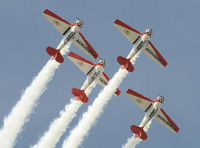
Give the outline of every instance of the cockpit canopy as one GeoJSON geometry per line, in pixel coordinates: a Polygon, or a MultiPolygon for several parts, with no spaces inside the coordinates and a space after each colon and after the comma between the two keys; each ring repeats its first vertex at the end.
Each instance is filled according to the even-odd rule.
{"type": "Polygon", "coordinates": [[[146,29],[145,33],[146,32],[149,36],[152,36],[153,32],[152,33],[152,29],[146,29]]]}
{"type": "Polygon", "coordinates": [[[106,63],[106,61],[102,59],[97,63],[100,64],[104,67],[105,67],[106,63]]]}
{"type": "Polygon", "coordinates": [[[164,97],[162,96],[158,96],[156,100],[157,100],[163,104],[164,100],[164,97]]]}
{"type": "Polygon", "coordinates": [[[78,26],[82,27],[83,25],[83,21],[81,20],[77,20],[76,23],[78,26]]]}

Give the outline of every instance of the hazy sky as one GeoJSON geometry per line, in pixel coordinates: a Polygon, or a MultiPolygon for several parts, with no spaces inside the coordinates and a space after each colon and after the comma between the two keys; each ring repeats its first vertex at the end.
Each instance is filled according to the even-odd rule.
{"type": "MultiPolygon", "coordinates": [[[[199,82],[200,68],[199,51],[200,2],[197,0],[170,0],[166,1],[154,0],[103,0],[99,1],[89,0],[69,1],[65,0],[55,1],[51,0],[35,1],[20,0],[16,1],[10,0],[0,0],[0,41],[1,45],[0,62],[0,126],[2,126],[4,117],[9,114],[12,108],[19,100],[22,93],[49,59],[45,48],[48,46],[56,47],[62,38],[61,34],[46,20],[42,14],[43,10],[47,8],[54,12],[71,23],[74,23],[77,17],[84,20],[84,25],[81,31],[99,55],[107,61],[106,73],[110,78],[118,70],[119,66],[116,59],[118,55],[127,56],[132,47],[131,43],[114,27],[113,23],[115,19],[119,19],[141,32],[148,28],[152,28],[154,33],[151,41],[167,61],[169,65],[163,69],[143,54],[137,59],[134,72],[129,74],[120,86],[121,94],[118,98],[114,96],[106,107],[104,112],[83,143],[81,148],[120,148],[132,134],[129,127],[133,124],[139,125],[145,113],[132,101],[125,94],[126,90],[130,88],[138,92],[151,99],[155,99],[158,94],[165,96],[165,102],[163,107],[166,112],[176,123],[180,127],[180,131],[175,135],[154,120],[148,132],[148,140],[141,143],[137,148],[152,147],[160,147],[164,148],[175,147],[197,147],[200,129],[199,109],[200,103],[199,93],[200,87],[199,82]]],[[[16,148],[26,148],[36,143],[46,130],[53,119],[59,116],[59,112],[69,103],[72,96],[71,92],[71,88],[76,87],[81,87],[86,77],[72,62],[68,60],[65,55],[65,61],[56,72],[46,91],[41,97],[38,104],[30,118],[29,122],[25,124],[23,132],[18,136],[17,141],[16,148]]],[[[102,88],[99,86],[93,90],[89,98],[89,102],[83,105],[77,114],[67,131],[62,137],[57,147],[61,147],[64,138],[68,135],[70,130],[77,124],[83,113],[96,97],[102,88]]],[[[93,61],[74,46],[69,49],[95,63],[99,60],[93,61]]]]}

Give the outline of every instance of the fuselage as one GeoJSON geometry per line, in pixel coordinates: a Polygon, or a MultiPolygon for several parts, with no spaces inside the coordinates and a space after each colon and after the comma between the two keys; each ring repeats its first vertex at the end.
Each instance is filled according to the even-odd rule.
{"type": "Polygon", "coordinates": [[[144,50],[146,48],[147,42],[150,38],[150,36],[146,33],[144,33],[138,37],[134,42],[133,44],[134,44],[132,49],[127,57],[127,59],[132,59],[137,53],[137,55],[141,53],[143,49],[144,50]]]}
{"type": "Polygon", "coordinates": [[[95,81],[98,80],[98,79],[102,74],[104,70],[104,69],[103,65],[99,64],[96,65],[88,72],[86,81],[84,83],[82,88],[80,89],[85,90],[95,81]]]}
{"type": "Polygon", "coordinates": [[[153,118],[160,109],[162,104],[162,103],[156,100],[155,102],[150,105],[149,106],[145,111],[146,113],[140,125],[140,127],[145,127],[148,122],[153,118]]]}
{"type": "Polygon", "coordinates": [[[68,43],[73,43],[76,38],[78,35],[80,28],[80,26],[76,24],[73,24],[73,25],[66,29],[66,30],[63,34],[63,38],[58,47],[59,50],[60,48],[60,50],[68,43]]]}

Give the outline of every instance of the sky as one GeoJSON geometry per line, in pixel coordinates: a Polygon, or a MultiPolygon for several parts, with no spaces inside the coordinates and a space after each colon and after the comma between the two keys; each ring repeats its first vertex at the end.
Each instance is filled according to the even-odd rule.
{"type": "MultiPolygon", "coordinates": [[[[84,21],[84,25],[81,32],[101,57],[107,61],[107,65],[104,72],[111,78],[120,66],[116,60],[118,56],[127,56],[132,47],[131,43],[114,27],[113,23],[115,19],[119,19],[134,28],[141,32],[150,27],[153,31],[153,35],[151,41],[163,56],[167,60],[168,64],[166,68],[162,68],[142,53],[136,61],[134,73],[129,73],[127,78],[123,82],[119,88],[122,94],[118,97],[114,96],[105,108],[104,112],[91,130],[80,147],[83,148],[119,148],[126,143],[127,138],[133,136],[129,126],[134,124],[138,125],[143,118],[144,112],[131,100],[125,94],[127,89],[131,89],[142,94],[151,99],[156,99],[158,93],[166,98],[163,106],[164,110],[175,122],[179,126],[180,130],[177,134],[173,134],[166,128],[154,120],[148,132],[148,140],[142,142],[136,147],[155,147],[162,146],[162,148],[175,147],[198,147],[198,141],[200,129],[199,108],[200,102],[199,98],[200,81],[199,77],[200,73],[199,58],[200,52],[199,48],[200,4],[198,0],[173,0],[168,1],[152,0],[109,0],[111,1],[103,0],[99,1],[89,0],[69,1],[65,0],[55,1],[49,0],[37,1],[17,0],[19,1],[4,0],[0,0],[0,41],[1,45],[0,64],[0,127],[2,127],[4,117],[9,114],[14,105],[18,102],[23,92],[37,74],[50,58],[46,52],[46,46],[57,47],[63,36],[46,20],[42,14],[43,10],[47,8],[57,14],[71,23],[75,22],[77,17],[84,21]]],[[[65,56],[65,61],[58,69],[44,94],[42,95],[29,120],[25,125],[23,130],[18,137],[15,148],[26,148],[36,143],[47,129],[54,118],[58,117],[60,112],[73,96],[71,92],[72,87],[80,88],[87,77],[65,56]]],[[[83,105],[57,145],[60,148],[65,137],[69,135],[69,131],[75,127],[82,116],[82,113],[86,111],[89,104],[91,104],[102,88],[98,85],[92,92],[89,98],[89,102],[83,105]]],[[[70,50],[95,63],[99,60],[93,61],[72,44],[70,50]]]]}

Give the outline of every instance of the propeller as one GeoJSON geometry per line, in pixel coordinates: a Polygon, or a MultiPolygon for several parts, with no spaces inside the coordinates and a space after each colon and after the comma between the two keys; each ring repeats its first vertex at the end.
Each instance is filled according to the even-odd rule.
{"type": "Polygon", "coordinates": [[[106,65],[106,61],[101,57],[99,55],[100,60],[104,62],[104,67],[106,65]]]}
{"type": "Polygon", "coordinates": [[[81,18],[75,17],[76,19],[82,22],[84,21],[80,19],[81,18]]]}

